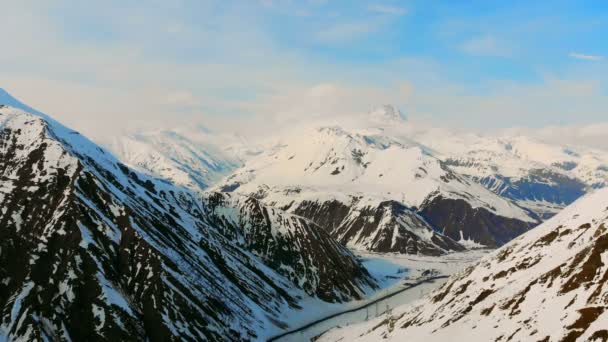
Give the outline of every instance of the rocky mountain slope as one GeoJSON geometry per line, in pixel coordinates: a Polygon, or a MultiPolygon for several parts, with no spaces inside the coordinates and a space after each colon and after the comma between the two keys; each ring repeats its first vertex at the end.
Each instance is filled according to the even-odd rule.
{"type": "Polygon", "coordinates": [[[388,340],[435,341],[458,340],[483,341],[608,341],[608,222],[608,190],[604,189],[595,192],[576,202],[550,220],[513,241],[472,267],[453,277],[439,289],[411,306],[396,309],[391,314],[363,324],[329,332],[321,337],[319,341],[369,341],[388,340]]]}
{"type": "MultiPolygon", "coordinates": [[[[332,126],[310,128],[290,133],[271,149],[249,161],[215,188],[222,191],[242,193],[256,197],[265,203],[311,219],[328,230],[332,235],[350,247],[380,252],[395,251],[424,251],[432,254],[462,248],[455,241],[470,245],[499,246],[539,223],[535,215],[487,189],[469,178],[455,172],[445,163],[433,155],[430,149],[406,138],[394,135],[380,126],[361,129],[332,126]],[[428,244],[432,240],[441,242],[428,244]]],[[[398,117],[393,110],[383,116],[390,116],[394,126],[398,117]]],[[[380,116],[379,111],[372,111],[372,119],[380,116]]]]}
{"type": "Polygon", "coordinates": [[[264,205],[256,199],[240,195],[221,193],[206,193],[203,197],[202,220],[217,229],[227,238],[257,256],[268,266],[291,281],[308,294],[329,302],[344,301],[362,298],[362,289],[375,287],[366,270],[361,268],[354,255],[316,224],[299,216],[288,214],[278,209],[264,205]]]}
{"type": "Polygon", "coordinates": [[[307,220],[266,207],[257,201],[223,194],[200,196],[132,170],[82,136],[3,93],[0,102],[0,117],[0,234],[0,339],[25,340],[256,340],[286,324],[282,319],[283,311],[298,308],[301,300],[313,296],[329,302],[360,298],[365,289],[376,287],[374,282],[349,251],[331,239],[327,233],[307,220]]]}
{"type": "Polygon", "coordinates": [[[451,252],[464,250],[465,246],[442,234],[436,232],[430,224],[415,211],[396,201],[386,200],[358,195],[352,195],[328,197],[321,201],[310,198],[301,198],[291,195],[292,202],[288,205],[280,208],[300,216],[309,218],[323,227],[328,227],[333,237],[348,247],[354,249],[360,249],[368,251],[408,254],[439,255],[451,252]]]}

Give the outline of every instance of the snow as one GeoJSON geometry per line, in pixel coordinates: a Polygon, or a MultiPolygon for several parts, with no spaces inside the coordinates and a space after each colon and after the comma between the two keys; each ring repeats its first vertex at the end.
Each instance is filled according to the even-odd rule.
{"type": "Polygon", "coordinates": [[[100,323],[96,324],[95,330],[99,332],[105,325],[105,310],[101,307],[94,304],[93,303],[92,308],[93,316],[100,321],[98,322],[100,323]]]}
{"type": "Polygon", "coordinates": [[[241,158],[241,151],[246,150],[246,142],[237,140],[238,137],[225,135],[211,132],[203,128],[198,127],[193,129],[179,129],[139,132],[109,138],[103,143],[122,160],[131,167],[153,176],[187,188],[194,191],[201,191],[216,183],[235,169],[242,165],[241,158]]]}
{"type": "MultiPolygon", "coordinates": [[[[443,129],[429,128],[423,131],[410,128],[412,137],[432,149],[438,157],[444,160],[457,161],[458,165],[450,166],[457,172],[475,179],[493,178],[497,179],[494,191],[499,190],[501,179],[507,178],[513,181],[524,180],[531,177],[541,182],[533,175],[539,170],[570,179],[582,182],[588,189],[602,187],[608,185],[608,152],[601,150],[579,146],[563,146],[541,142],[531,137],[519,135],[503,135],[497,136],[461,133],[443,129]]],[[[532,203],[521,202],[524,206],[532,208],[532,203]]],[[[552,203],[553,206],[557,205],[565,203],[552,203]]]]}
{"type": "Polygon", "coordinates": [[[254,195],[262,189],[269,197],[265,202],[288,203],[294,195],[289,189],[304,190],[311,198],[315,194],[323,198],[330,194],[334,196],[356,195],[396,201],[410,207],[420,207],[425,200],[440,195],[444,197],[467,200],[474,208],[482,207],[503,217],[515,218],[528,222],[537,222],[528,213],[511,202],[493,193],[482,186],[446,169],[439,159],[430,154],[428,149],[407,139],[388,135],[381,129],[365,129],[347,130],[341,127],[322,127],[302,130],[284,138],[267,152],[246,162],[245,166],[223,181],[216,189],[236,184],[240,185],[234,191],[254,195]],[[285,195],[283,201],[276,198],[285,195]]]}
{"type": "Polygon", "coordinates": [[[107,303],[111,305],[116,305],[130,315],[134,315],[130,305],[123,294],[122,294],[107,280],[103,274],[98,273],[97,276],[102,289],[103,300],[107,303]]]}
{"type": "Polygon", "coordinates": [[[476,242],[473,240],[469,239],[465,239],[461,230],[460,232],[460,238],[457,242],[462,245],[468,249],[475,249],[484,248],[484,245],[481,244],[476,242]]]}
{"type": "Polygon", "coordinates": [[[16,227],[16,231],[18,232],[21,228],[21,227],[23,220],[21,216],[21,212],[23,209],[20,211],[15,211],[11,216],[12,219],[16,227]]]}
{"type": "MultiPolygon", "coordinates": [[[[429,276],[427,272],[432,271],[432,276],[452,274],[465,267],[484,255],[489,251],[469,251],[461,253],[455,253],[438,257],[413,256],[409,257],[399,254],[380,254],[357,252],[364,265],[373,276],[380,281],[381,289],[368,293],[365,299],[342,304],[331,304],[313,301],[305,301],[301,304],[304,309],[285,313],[291,329],[302,326],[319,318],[354,308],[360,307],[379,298],[402,290],[405,283],[412,283],[429,276]]],[[[342,315],[315,325],[301,332],[285,336],[277,341],[306,341],[332,328],[339,326],[345,326],[367,321],[365,318],[382,317],[387,308],[393,308],[413,301],[430,292],[445,282],[444,278],[425,283],[386,299],[371,307],[342,315]]]]}

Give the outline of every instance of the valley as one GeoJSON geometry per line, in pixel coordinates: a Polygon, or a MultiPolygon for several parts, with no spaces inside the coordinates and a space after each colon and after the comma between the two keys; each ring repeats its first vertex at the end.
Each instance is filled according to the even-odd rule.
{"type": "Polygon", "coordinates": [[[608,342],[608,43],[608,1],[231,0],[123,1],[2,1],[0,67],[0,342],[608,342]]]}
{"type": "Polygon", "coordinates": [[[382,288],[374,293],[369,294],[366,299],[333,306],[325,308],[315,307],[305,310],[315,312],[311,317],[307,314],[293,314],[298,318],[289,320],[297,323],[286,332],[274,336],[273,341],[304,341],[309,340],[333,328],[346,326],[367,321],[378,317],[385,316],[387,312],[399,306],[408,304],[423,297],[442,285],[449,276],[465,268],[487,254],[490,250],[473,250],[438,257],[408,256],[397,254],[384,254],[362,253],[358,254],[363,264],[375,278],[380,280],[382,288]]]}
{"type": "MultiPolygon", "coordinates": [[[[555,152],[553,163],[540,172],[541,162],[517,162],[525,176],[514,182],[514,171],[499,171],[508,163],[512,166],[525,148],[509,145],[500,156],[472,149],[466,153],[475,163],[415,141],[406,118],[388,105],[372,112],[364,127],[315,126],[297,130],[276,145],[239,146],[238,140],[206,131],[194,141],[192,132],[132,135],[111,145],[118,156],[4,92],[0,102],[0,160],[3,172],[0,220],[4,223],[0,245],[1,333],[5,339],[106,339],[282,341],[400,338],[396,322],[422,327],[452,314],[440,331],[468,316],[472,309],[503,287],[508,296],[510,286],[547,284],[547,279],[568,278],[561,287],[579,286],[580,281],[595,285],[602,276],[603,228],[601,212],[604,174],[584,172],[604,159],[593,151],[594,164],[580,154],[558,152],[555,147],[541,146],[555,152]],[[568,241],[563,264],[547,273],[546,267],[506,283],[501,279],[536,266],[568,241]],[[596,268],[593,275],[573,276],[582,261],[596,268]],[[494,175],[478,176],[476,168],[491,162],[494,175]],[[505,260],[518,245],[521,255],[509,264],[505,260]],[[489,274],[465,280],[477,268],[489,274]],[[12,260],[23,260],[26,267],[13,268],[12,260]],[[588,220],[573,233],[582,215],[588,220]],[[225,149],[214,141],[232,141],[225,149]],[[464,304],[476,296],[468,307],[458,308],[455,303],[464,304]],[[498,185],[491,177],[504,180],[511,179],[498,185]],[[586,209],[585,200],[593,202],[592,209],[586,209]],[[488,290],[483,283],[495,279],[488,290]],[[571,263],[572,270],[561,269],[571,263]]],[[[600,284],[591,296],[596,305],[604,290],[600,284]]],[[[502,312],[514,305],[501,297],[502,312]]],[[[431,332],[426,328],[414,329],[422,337],[431,332]]]]}

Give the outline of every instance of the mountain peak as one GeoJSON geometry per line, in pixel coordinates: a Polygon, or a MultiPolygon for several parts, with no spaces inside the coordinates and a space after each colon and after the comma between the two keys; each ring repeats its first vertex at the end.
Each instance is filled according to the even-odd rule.
{"type": "Polygon", "coordinates": [[[370,111],[369,115],[372,120],[382,122],[393,122],[391,123],[400,122],[404,122],[406,119],[405,115],[396,107],[390,104],[386,104],[378,107],[370,111]]]}

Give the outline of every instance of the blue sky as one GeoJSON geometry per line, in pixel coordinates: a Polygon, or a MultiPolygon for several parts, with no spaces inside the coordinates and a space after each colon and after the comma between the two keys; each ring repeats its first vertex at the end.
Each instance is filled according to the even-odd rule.
{"type": "Polygon", "coordinates": [[[106,1],[95,4],[64,0],[47,2],[27,1],[4,4],[0,33],[5,44],[0,59],[0,85],[21,99],[88,133],[97,134],[115,127],[116,120],[129,127],[155,127],[199,121],[243,121],[253,117],[279,121],[316,115],[330,115],[363,112],[379,104],[394,103],[412,118],[461,127],[489,129],[517,126],[584,125],[607,121],[608,44],[605,37],[608,30],[608,3],[604,1],[348,1],[333,0],[150,1],[144,6],[138,1],[106,1]]]}

